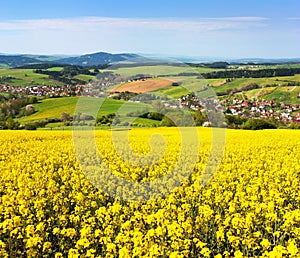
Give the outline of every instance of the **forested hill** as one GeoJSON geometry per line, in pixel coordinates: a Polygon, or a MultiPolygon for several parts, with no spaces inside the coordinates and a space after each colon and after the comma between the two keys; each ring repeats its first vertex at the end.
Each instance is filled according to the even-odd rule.
{"type": "Polygon", "coordinates": [[[210,72],[212,73],[207,73],[204,75],[206,79],[225,78],[260,78],[267,77],[288,76],[293,76],[296,74],[300,74],[300,68],[278,68],[276,69],[269,69],[251,70],[247,69],[237,70],[229,70],[210,72]]]}
{"type": "Polygon", "coordinates": [[[63,64],[70,65],[91,66],[104,65],[116,62],[124,62],[139,61],[143,60],[143,57],[135,54],[130,54],[126,53],[122,54],[113,54],[102,52],[98,52],[100,53],[88,54],[86,55],[63,58],[55,56],[25,55],[0,55],[0,68],[11,68],[22,67],[30,65],[39,64],[63,64]]]}
{"type": "Polygon", "coordinates": [[[13,55],[0,55],[0,68],[11,68],[34,64],[42,63],[55,61],[57,59],[54,57],[48,57],[42,58],[41,56],[13,55]]]}
{"type": "Polygon", "coordinates": [[[116,62],[121,62],[133,60],[137,60],[137,59],[141,58],[141,56],[134,54],[112,54],[103,52],[99,52],[99,53],[85,55],[77,57],[73,57],[62,59],[56,61],[57,64],[68,64],[72,65],[89,66],[94,66],[113,63],[116,62]]]}

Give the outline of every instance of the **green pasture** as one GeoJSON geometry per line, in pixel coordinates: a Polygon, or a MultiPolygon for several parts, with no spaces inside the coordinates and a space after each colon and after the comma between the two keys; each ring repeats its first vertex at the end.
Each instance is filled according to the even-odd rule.
{"type": "Polygon", "coordinates": [[[44,85],[48,85],[52,86],[57,85],[63,85],[63,83],[51,79],[50,80],[48,75],[40,74],[36,73],[35,74],[33,69],[3,69],[5,70],[0,70],[0,78],[7,77],[13,77],[13,79],[5,81],[5,80],[2,82],[8,84],[12,86],[27,86],[44,85]]]}
{"type": "MultiPolygon", "coordinates": [[[[76,109],[79,97],[65,97],[63,98],[53,98],[45,99],[34,105],[37,112],[31,115],[20,119],[21,122],[26,122],[45,119],[48,118],[60,118],[62,113],[65,112],[73,115],[76,109]]],[[[88,97],[80,97],[82,98],[80,103],[84,103],[84,105],[80,105],[80,112],[83,113],[89,114],[91,110],[98,109],[98,116],[105,115],[118,112],[119,115],[124,116],[128,113],[133,112],[140,108],[144,108],[148,105],[123,101],[111,99],[96,98],[88,97]]]]}

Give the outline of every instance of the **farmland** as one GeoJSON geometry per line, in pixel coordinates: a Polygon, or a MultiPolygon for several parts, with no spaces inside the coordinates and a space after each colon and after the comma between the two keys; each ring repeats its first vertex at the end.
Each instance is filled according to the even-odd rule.
{"type": "Polygon", "coordinates": [[[267,78],[238,78],[228,82],[218,85],[218,83],[212,84],[217,94],[224,93],[225,95],[233,91],[244,91],[246,96],[261,99],[273,100],[285,103],[299,103],[299,97],[297,100],[297,96],[300,91],[300,75],[298,74],[294,76],[277,77],[267,78]],[[248,89],[247,91],[247,86],[251,85],[257,85],[257,89],[248,89]]]}
{"type": "MultiPolygon", "coordinates": [[[[56,118],[60,117],[63,112],[74,114],[79,97],[69,97],[67,98],[52,98],[43,100],[35,105],[36,110],[37,112],[32,115],[27,117],[23,117],[20,121],[22,122],[26,122],[44,119],[47,118],[56,118]]],[[[80,110],[83,112],[89,112],[91,108],[95,105],[100,104],[99,109],[99,116],[114,113],[116,113],[119,109],[124,103],[124,101],[109,99],[87,98],[83,98],[87,104],[80,110]]],[[[129,103],[126,105],[128,113],[129,112],[135,111],[138,105],[134,103],[129,103]]]]}
{"type": "Polygon", "coordinates": [[[149,65],[145,65],[145,66],[137,64],[135,67],[115,67],[113,66],[114,69],[108,68],[107,71],[111,71],[122,76],[133,76],[137,74],[147,74],[152,76],[169,75],[176,75],[180,73],[187,72],[196,72],[195,68],[192,68],[186,65],[182,66],[162,65],[152,65],[154,66],[149,65]]]}
{"type": "MultiPolygon", "coordinates": [[[[175,65],[113,66],[103,69],[93,67],[44,65],[37,69],[18,69],[0,70],[2,85],[1,92],[0,129],[12,129],[21,131],[1,131],[0,150],[0,257],[218,257],[300,257],[300,212],[299,208],[300,168],[299,130],[273,129],[278,128],[299,129],[300,114],[299,93],[300,75],[293,70],[280,70],[289,76],[275,76],[277,71],[271,71],[266,67],[249,67],[243,72],[233,70],[241,68],[218,69],[203,66],[193,67],[175,65]],[[221,114],[216,120],[208,118],[212,113],[202,104],[206,101],[221,114]],[[212,98],[215,92],[221,101],[212,98]],[[265,73],[265,77],[256,76],[265,73]],[[183,122],[177,128],[178,121],[183,122]],[[228,128],[249,130],[233,130],[228,128]]],[[[294,65],[286,69],[299,67],[294,65]]]]}
{"type": "Polygon", "coordinates": [[[8,84],[12,86],[20,86],[24,87],[25,86],[46,85],[63,85],[63,83],[51,79],[46,75],[39,74],[35,73],[32,69],[9,69],[5,70],[0,70],[0,79],[2,78],[3,82],[8,84]]]}
{"type": "MultiPolygon", "coordinates": [[[[6,131],[1,133],[0,144],[0,211],[0,257],[35,257],[39,256],[58,257],[163,257],[289,257],[299,257],[300,220],[299,211],[300,166],[299,131],[284,130],[254,131],[241,131],[227,130],[226,149],[221,163],[212,180],[204,186],[199,182],[211,147],[211,129],[199,128],[198,132],[201,137],[199,152],[195,167],[190,177],[165,197],[144,202],[133,202],[111,197],[97,188],[88,181],[73,151],[71,132],[50,132],[6,131]]],[[[96,131],[96,143],[103,160],[115,174],[133,182],[146,181],[169,173],[178,158],[180,137],[177,129],[158,128],[160,129],[134,129],[130,131],[131,146],[137,154],[144,155],[150,150],[148,140],[153,134],[159,134],[163,136],[167,145],[165,155],[158,160],[158,164],[148,167],[136,167],[119,158],[112,144],[110,131],[96,131]]],[[[128,194],[136,194],[133,189],[128,194]]]]}
{"type": "Polygon", "coordinates": [[[125,91],[136,93],[143,93],[148,92],[167,87],[171,85],[172,85],[172,81],[167,79],[145,79],[143,80],[135,81],[123,84],[113,89],[115,90],[112,91],[117,92],[127,92],[125,91]]]}
{"type": "MultiPolygon", "coordinates": [[[[14,69],[0,70],[0,76],[2,85],[0,89],[3,101],[8,100],[13,101],[14,97],[35,96],[40,100],[34,104],[34,111],[24,116],[25,105],[13,111],[3,108],[4,117],[1,122],[0,127],[13,129],[19,127],[10,125],[7,121],[11,112],[14,119],[21,123],[21,128],[26,123],[49,118],[60,118],[63,111],[73,116],[77,100],[80,95],[95,97],[96,100],[91,98],[91,103],[96,103],[98,98],[108,97],[97,116],[116,113],[121,106],[135,96],[131,101],[139,101],[137,95],[143,93],[149,93],[155,96],[152,100],[156,98],[164,101],[168,98],[169,103],[164,103],[170,106],[185,107],[190,105],[184,98],[189,99],[189,93],[206,98],[204,91],[207,92],[208,86],[212,86],[209,96],[216,95],[223,104],[228,100],[234,98],[254,101],[258,107],[265,101],[272,101],[277,102],[276,109],[282,104],[287,108],[280,108],[280,114],[276,115],[276,127],[288,127],[291,122],[297,122],[300,118],[298,113],[300,100],[300,75],[296,73],[299,65],[293,64],[253,67],[246,65],[239,67],[227,66],[230,68],[211,68],[209,64],[198,64],[190,66],[185,64],[161,64],[157,65],[139,64],[112,65],[105,69],[98,69],[94,67],[70,66],[61,66],[42,64],[39,69],[14,69]],[[287,76],[274,76],[278,73],[283,73],[287,76]],[[294,109],[289,114],[285,111],[290,108],[294,109]],[[265,77],[254,77],[260,75],[265,75],[265,77]],[[116,102],[124,99],[126,102],[116,102]],[[291,108],[287,105],[297,105],[291,108]],[[200,72],[204,72],[203,77],[200,72]],[[237,76],[232,78],[227,76],[237,76]]],[[[247,118],[256,117],[267,117],[262,113],[253,114],[250,107],[250,115],[247,109],[236,113],[237,110],[228,110],[234,113],[247,118]]],[[[145,117],[139,117],[140,126],[157,126],[160,124],[155,119],[150,121],[145,117]]],[[[226,109],[240,109],[232,105],[226,105],[226,109]]],[[[192,112],[202,107],[193,105],[192,112]]],[[[84,114],[91,105],[88,104],[83,110],[84,114]]],[[[123,118],[120,118],[121,123],[126,123],[123,118]]],[[[240,125],[233,128],[240,128],[240,125]]],[[[128,104],[134,106],[132,102],[128,104]]]]}

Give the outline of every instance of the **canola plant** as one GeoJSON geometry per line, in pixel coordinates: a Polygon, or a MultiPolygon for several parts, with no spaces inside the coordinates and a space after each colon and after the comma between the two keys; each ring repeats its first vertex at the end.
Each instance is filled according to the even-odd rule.
{"type": "MultiPolygon", "coordinates": [[[[159,198],[137,202],[119,198],[97,188],[80,166],[80,157],[75,155],[71,132],[65,131],[2,131],[0,140],[0,257],[209,257],[300,257],[300,131],[287,130],[242,131],[226,130],[226,143],[224,155],[213,177],[205,185],[201,184],[201,179],[211,148],[211,130],[206,128],[199,128],[200,142],[197,158],[190,175],[169,193],[159,198]]],[[[175,128],[158,128],[154,129],[132,129],[129,134],[130,147],[136,155],[127,155],[128,146],[120,144],[117,152],[112,144],[111,131],[100,130],[95,132],[95,139],[102,162],[117,176],[129,181],[140,183],[150,181],[168,174],[177,161],[181,151],[189,152],[180,148],[180,135],[175,128]],[[141,155],[147,156],[151,149],[148,139],[154,133],[160,133],[165,139],[164,151],[144,164],[139,164],[141,155]]],[[[109,187],[111,182],[104,182],[109,187]]],[[[188,155],[184,155],[188,162],[188,155]]]]}

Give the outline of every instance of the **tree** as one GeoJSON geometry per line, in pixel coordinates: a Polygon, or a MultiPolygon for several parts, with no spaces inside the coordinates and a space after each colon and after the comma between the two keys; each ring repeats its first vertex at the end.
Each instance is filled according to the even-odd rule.
{"type": "Polygon", "coordinates": [[[164,105],[161,101],[154,101],[152,104],[155,111],[156,112],[162,114],[164,114],[166,109],[164,105]]]}
{"type": "Polygon", "coordinates": [[[64,111],[61,115],[61,119],[65,126],[66,124],[66,126],[70,125],[70,123],[72,119],[70,115],[71,114],[69,114],[65,112],[64,111]]]}
{"type": "Polygon", "coordinates": [[[9,117],[6,122],[6,124],[7,128],[11,130],[15,130],[19,129],[20,123],[18,121],[14,121],[13,118],[9,117]]]}
{"type": "Polygon", "coordinates": [[[175,124],[169,117],[165,116],[164,117],[162,120],[161,126],[162,124],[162,126],[173,127],[175,126],[175,124]]]}
{"type": "Polygon", "coordinates": [[[201,126],[204,122],[208,120],[206,116],[199,110],[197,110],[193,115],[193,119],[194,119],[196,126],[201,126]]]}

